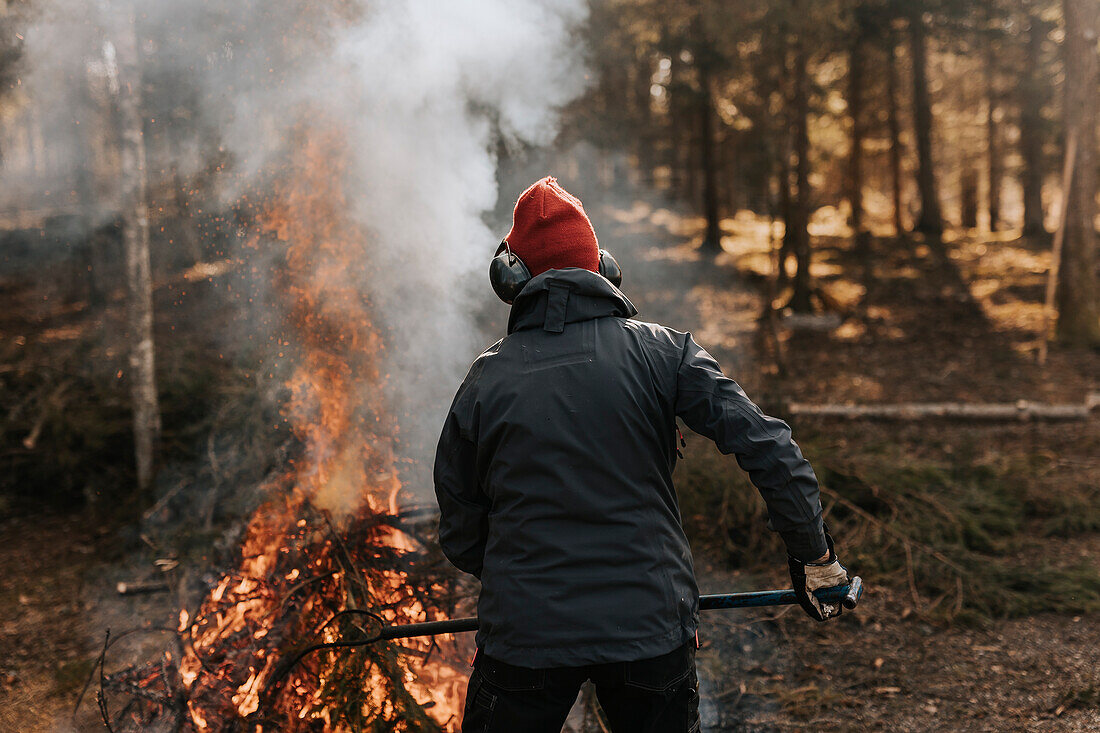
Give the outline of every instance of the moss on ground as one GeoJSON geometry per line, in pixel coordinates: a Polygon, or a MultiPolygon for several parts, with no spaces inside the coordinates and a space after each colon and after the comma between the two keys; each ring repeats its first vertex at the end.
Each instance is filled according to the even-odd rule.
{"type": "MultiPolygon", "coordinates": [[[[1077,613],[1100,609],[1100,573],[1093,564],[1082,561],[1054,562],[1033,552],[1046,537],[1090,533],[1100,529],[1100,505],[1095,488],[1066,486],[1040,496],[1033,491],[1046,467],[1044,459],[978,459],[966,451],[943,458],[930,458],[901,445],[856,453],[853,461],[840,466],[811,440],[802,445],[820,477],[827,519],[836,529],[846,563],[874,586],[890,585],[909,596],[914,610],[929,619],[977,623],[1050,611],[1077,613]]],[[[755,490],[731,460],[703,447],[697,438],[676,476],[685,523],[698,549],[720,553],[732,564],[752,571],[773,564],[783,546],[765,526],[766,511],[755,490]]]]}

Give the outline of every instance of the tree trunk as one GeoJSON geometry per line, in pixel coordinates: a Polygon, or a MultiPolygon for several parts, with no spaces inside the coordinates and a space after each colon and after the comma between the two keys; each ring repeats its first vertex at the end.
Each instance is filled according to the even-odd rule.
{"type": "Polygon", "coordinates": [[[964,228],[973,229],[977,227],[978,221],[979,199],[979,175],[974,163],[968,161],[963,163],[963,169],[960,180],[961,203],[960,210],[960,223],[964,228]]]}
{"type": "MultiPolygon", "coordinates": [[[[778,121],[779,162],[778,177],[778,205],[784,228],[778,259],[778,283],[785,286],[791,279],[786,265],[795,252],[795,220],[792,184],[793,166],[792,162],[793,146],[793,86],[790,82],[790,74],[783,73],[778,81],[781,100],[781,115],[778,121]]],[[[777,63],[785,71],[793,66],[792,45],[790,38],[784,34],[784,39],[777,46],[779,50],[777,63]]]]}
{"type": "Polygon", "coordinates": [[[1020,88],[1020,152],[1023,160],[1022,181],[1024,215],[1023,234],[1027,236],[1045,235],[1042,188],[1045,171],[1043,157],[1043,122],[1041,112],[1045,98],[1041,68],[1042,43],[1045,34],[1042,21],[1033,14],[1030,18],[1026,57],[1026,68],[1020,88]]]}
{"type": "Polygon", "coordinates": [[[789,278],[786,265],[789,258],[794,252],[795,229],[794,206],[791,191],[791,160],[790,129],[785,129],[782,148],[779,158],[780,162],[777,174],[778,194],[778,204],[780,216],[784,224],[784,231],[778,257],[778,282],[785,285],[789,278]]]}
{"type": "Polygon", "coordinates": [[[862,261],[866,259],[867,233],[864,228],[862,154],[864,131],[862,122],[863,110],[863,41],[861,32],[857,29],[849,52],[848,105],[851,127],[851,134],[849,160],[849,192],[848,196],[851,209],[850,223],[855,241],[856,249],[862,261]]]}
{"type": "Polygon", "coordinates": [[[927,75],[926,40],[922,3],[912,3],[909,7],[909,25],[912,68],[914,119],[918,158],[918,185],[921,201],[921,211],[914,229],[938,239],[942,234],[943,226],[934,168],[932,144],[932,129],[933,121],[927,75]]]}
{"type": "Polygon", "coordinates": [[[123,2],[110,9],[115,15],[115,45],[118,63],[118,117],[121,130],[121,171],[123,218],[123,241],[128,287],[127,316],[130,344],[130,377],[137,476],[139,486],[145,490],[151,483],[154,465],[154,454],[161,427],[154,367],[153,310],[149,243],[145,144],[141,103],[141,80],[136,33],[136,20],[132,5],[123,2]]]}
{"type": "Polygon", "coordinates": [[[718,178],[718,156],[715,138],[715,115],[709,70],[704,64],[699,67],[700,96],[699,100],[700,132],[700,151],[703,176],[703,207],[706,224],[706,232],[702,247],[703,251],[713,255],[719,254],[722,250],[720,224],[718,178]]]}
{"type": "Polygon", "coordinates": [[[654,158],[652,152],[652,140],[649,133],[653,125],[651,107],[652,96],[651,91],[653,69],[650,58],[646,56],[638,60],[635,70],[634,92],[636,111],[639,120],[638,133],[632,137],[639,174],[642,178],[641,184],[651,186],[653,182],[652,171],[654,164],[654,158]]]}
{"type": "Polygon", "coordinates": [[[812,310],[810,299],[810,259],[811,255],[808,228],[810,203],[808,118],[809,113],[807,68],[808,60],[804,40],[800,37],[797,41],[794,57],[794,128],[796,163],[796,195],[792,209],[792,240],[796,263],[796,271],[793,282],[793,293],[789,304],[793,311],[806,314],[812,310]]]}
{"type": "Polygon", "coordinates": [[[1093,0],[1063,0],[1066,29],[1065,52],[1065,111],[1066,139],[1070,140],[1076,130],[1077,150],[1070,190],[1064,194],[1067,209],[1063,256],[1059,277],[1057,334],[1060,341],[1073,345],[1100,346],[1100,296],[1097,279],[1097,240],[1095,227],[1097,180],[1096,136],[1098,107],[1097,87],[1100,82],[1100,57],[1097,52],[1097,40],[1100,33],[1100,4],[1093,0]]]}
{"type": "Polygon", "coordinates": [[[888,122],[890,141],[889,155],[892,180],[893,220],[896,236],[900,236],[904,231],[904,224],[902,216],[902,172],[901,168],[902,150],[900,131],[898,92],[898,79],[895,42],[892,38],[887,50],[888,122]]]}
{"type": "Polygon", "coordinates": [[[988,209],[989,230],[994,233],[1000,229],[1000,198],[1002,182],[1002,165],[999,142],[999,132],[996,117],[999,105],[999,96],[996,85],[996,60],[992,40],[988,40],[986,45],[985,74],[987,105],[986,127],[987,137],[988,209]]]}

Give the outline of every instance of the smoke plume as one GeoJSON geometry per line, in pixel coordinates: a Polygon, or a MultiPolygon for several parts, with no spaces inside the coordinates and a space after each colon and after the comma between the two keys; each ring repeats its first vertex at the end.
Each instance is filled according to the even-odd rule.
{"type": "MultiPolygon", "coordinates": [[[[104,117],[109,113],[116,34],[136,31],[145,93],[143,104],[151,181],[171,170],[184,179],[206,174],[203,206],[229,210],[277,175],[280,157],[313,129],[338,130],[347,149],[332,174],[338,176],[349,217],[370,236],[370,262],[341,274],[356,281],[387,343],[385,385],[400,423],[402,443],[420,465],[426,464],[446,406],[469,362],[485,344],[470,315],[488,290],[483,271],[501,233],[490,230],[484,219],[498,201],[496,151],[503,145],[545,145],[555,138],[558,109],[585,90],[583,55],[575,31],[588,12],[584,0],[484,0],[451,3],[432,0],[302,3],[291,0],[245,0],[230,4],[201,0],[51,1],[28,5],[13,130],[33,134],[5,141],[5,164],[0,167],[0,209],[69,208],[89,230],[116,215],[120,205],[111,171],[112,142],[88,130],[116,130],[104,117]],[[135,9],[136,25],[125,22],[130,7],[135,9]]],[[[241,332],[226,339],[252,339],[269,329],[254,304],[269,301],[261,291],[242,315],[241,332]]],[[[269,258],[257,269],[260,289],[276,280],[265,267],[278,258],[269,258]]],[[[214,256],[241,251],[232,242],[215,248],[214,256]]],[[[154,250],[154,262],[172,257],[154,250]]],[[[318,261],[317,272],[335,270],[318,261]]]]}
{"type": "Polygon", "coordinates": [[[361,25],[339,39],[337,60],[354,68],[352,104],[340,111],[354,125],[357,213],[378,239],[377,269],[385,277],[371,286],[387,329],[395,336],[391,350],[392,381],[402,402],[403,425],[417,443],[437,428],[448,399],[481,343],[470,322],[470,291],[486,293],[483,281],[488,260],[503,233],[490,231],[482,218],[497,202],[495,144],[499,137],[544,145],[554,138],[557,109],[583,90],[584,78],[580,50],[574,46],[570,28],[583,19],[584,3],[496,0],[460,4],[418,0],[380,4],[361,25]]]}

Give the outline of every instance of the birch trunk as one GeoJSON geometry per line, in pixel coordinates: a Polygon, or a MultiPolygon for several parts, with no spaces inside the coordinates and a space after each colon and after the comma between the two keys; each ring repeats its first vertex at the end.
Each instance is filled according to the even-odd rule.
{"type": "Polygon", "coordinates": [[[155,450],[161,427],[155,376],[155,353],[153,331],[153,311],[147,199],[146,154],[141,106],[141,84],[135,14],[131,4],[123,3],[111,6],[113,34],[118,65],[117,103],[121,138],[121,168],[120,173],[123,214],[123,241],[128,293],[127,313],[130,347],[129,362],[136,466],[139,488],[148,489],[153,475],[155,450]]]}

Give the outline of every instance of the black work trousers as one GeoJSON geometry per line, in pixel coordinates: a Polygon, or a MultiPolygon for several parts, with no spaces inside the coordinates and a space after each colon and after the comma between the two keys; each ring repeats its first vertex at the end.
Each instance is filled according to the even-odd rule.
{"type": "Polygon", "coordinates": [[[700,729],[694,640],[685,646],[659,657],[629,662],[549,669],[533,669],[507,664],[478,652],[468,687],[462,731],[466,733],[559,733],[583,683],[588,679],[593,682],[601,706],[614,733],[696,733],[700,729]]]}

